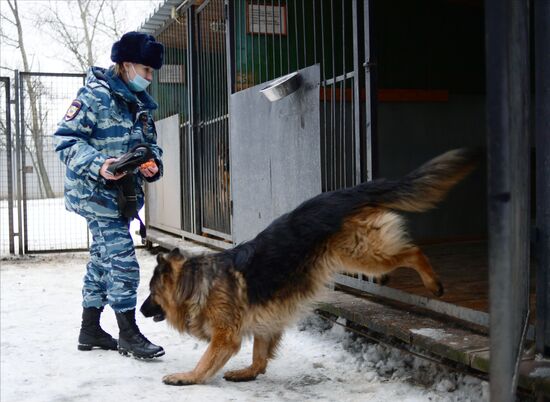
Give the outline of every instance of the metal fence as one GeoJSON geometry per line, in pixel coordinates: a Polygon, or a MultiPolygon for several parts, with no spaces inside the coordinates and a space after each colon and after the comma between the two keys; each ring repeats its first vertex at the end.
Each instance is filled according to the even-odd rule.
{"type": "Polygon", "coordinates": [[[0,218],[2,222],[1,229],[0,254],[85,249],[89,246],[88,230],[84,219],[65,210],[63,196],[63,187],[65,168],[56,155],[53,135],[60,120],[83,83],[84,74],[67,74],[20,72],[16,71],[13,80],[3,77],[0,81],[2,100],[0,107],[0,161],[2,168],[0,179],[0,218]]]}
{"type": "Polygon", "coordinates": [[[14,219],[14,189],[13,148],[11,126],[12,126],[11,111],[11,97],[10,78],[6,77],[0,77],[0,172],[0,255],[15,253],[14,230],[15,232],[14,219]]]}
{"type": "MultiPolygon", "coordinates": [[[[225,240],[231,240],[231,223],[228,136],[229,129],[225,24],[224,19],[224,2],[220,0],[204,1],[200,7],[190,9],[179,17],[154,32],[158,40],[165,44],[165,63],[154,80],[151,90],[152,96],[159,101],[159,109],[156,115],[157,121],[178,114],[180,118],[181,200],[182,222],[174,226],[177,232],[179,227],[187,235],[207,236],[225,240]]],[[[171,230],[163,225],[157,225],[160,229],[171,230]]],[[[150,225],[156,228],[156,222],[151,221],[150,225]]]]}
{"type": "Polygon", "coordinates": [[[63,196],[63,185],[65,173],[65,167],[56,155],[53,135],[59,121],[76,95],[77,89],[83,85],[84,74],[31,73],[21,72],[19,76],[19,106],[21,146],[19,150],[21,155],[21,180],[22,184],[24,249],[25,253],[32,252],[77,249],[87,249],[89,244],[88,233],[85,219],[65,211],[63,196]]]}
{"type": "Polygon", "coordinates": [[[368,10],[364,2],[353,0],[315,0],[293,1],[237,0],[231,3],[230,20],[232,34],[232,87],[235,92],[276,78],[314,64],[319,64],[321,69],[320,110],[321,126],[322,190],[328,191],[350,186],[371,177],[370,133],[372,128],[370,99],[364,95],[371,92],[365,90],[370,83],[370,69],[365,57],[369,52],[364,28],[368,10]]]}
{"type": "Polygon", "coordinates": [[[193,78],[193,72],[190,61],[191,57],[189,45],[189,27],[187,14],[167,25],[162,31],[156,32],[157,38],[165,47],[164,64],[159,73],[154,76],[150,91],[159,106],[155,114],[155,120],[159,121],[174,115],[179,115],[180,127],[180,150],[165,150],[165,152],[176,152],[181,161],[180,185],[181,189],[181,222],[174,222],[174,226],[190,233],[197,233],[199,210],[197,206],[198,200],[198,188],[195,164],[195,148],[196,140],[193,129],[193,95],[191,82],[193,78]]]}
{"type": "Polygon", "coordinates": [[[200,162],[201,202],[202,219],[201,220],[202,232],[211,235],[217,236],[223,239],[231,240],[229,182],[229,123],[228,104],[226,40],[224,16],[224,0],[212,0],[205,2],[196,9],[194,17],[195,31],[197,35],[197,79],[198,115],[200,162]]]}

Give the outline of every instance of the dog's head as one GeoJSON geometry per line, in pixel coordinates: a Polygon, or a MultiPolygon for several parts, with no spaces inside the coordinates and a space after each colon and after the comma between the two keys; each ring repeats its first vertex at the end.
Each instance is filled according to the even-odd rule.
{"type": "Polygon", "coordinates": [[[169,313],[178,307],[178,302],[181,298],[180,283],[182,278],[181,274],[187,259],[177,247],[169,253],[162,253],[157,255],[157,264],[150,282],[150,294],[141,306],[140,310],[145,317],[152,317],[156,321],[163,321],[169,313]]]}

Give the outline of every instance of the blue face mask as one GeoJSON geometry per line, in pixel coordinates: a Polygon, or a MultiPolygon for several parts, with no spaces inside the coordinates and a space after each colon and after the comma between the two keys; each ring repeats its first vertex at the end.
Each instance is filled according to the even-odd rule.
{"type": "Polygon", "coordinates": [[[136,71],[133,64],[132,63],[132,67],[134,71],[135,75],[134,79],[130,79],[128,74],[128,85],[131,90],[135,92],[141,92],[145,90],[149,85],[151,82],[144,78],[136,72],[136,71]]]}

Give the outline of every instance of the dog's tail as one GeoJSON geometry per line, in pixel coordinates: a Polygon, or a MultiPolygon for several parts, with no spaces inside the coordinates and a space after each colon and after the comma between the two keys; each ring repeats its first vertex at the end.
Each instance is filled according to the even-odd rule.
{"type": "Polygon", "coordinates": [[[358,192],[366,192],[368,204],[382,206],[392,209],[410,212],[422,212],[432,208],[445,197],[448,191],[472,171],[476,166],[482,154],[479,150],[473,150],[462,148],[449,151],[429,161],[399,180],[365,183],[356,187],[358,192]]]}

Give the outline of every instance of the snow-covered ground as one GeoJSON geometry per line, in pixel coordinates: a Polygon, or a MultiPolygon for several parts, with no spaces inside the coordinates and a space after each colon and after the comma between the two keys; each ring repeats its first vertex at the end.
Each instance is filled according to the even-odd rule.
{"type": "MultiPolygon", "coordinates": [[[[221,371],[208,384],[183,387],[166,386],[161,381],[162,375],[192,369],[205,349],[207,344],[176,332],[164,323],[156,323],[139,315],[138,323],[146,337],[166,348],[166,355],[156,361],[146,362],[120,356],[117,352],[96,350],[89,352],[78,351],[76,347],[80,322],[81,282],[87,257],[86,253],[70,253],[0,260],[0,278],[0,339],[1,343],[0,398],[1,402],[24,401],[152,401],[156,402],[169,401],[301,401],[487,401],[487,384],[471,377],[449,372],[443,368],[395,350],[354,338],[339,326],[329,327],[325,321],[313,315],[307,317],[286,332],[277,359],[271,362],[266,373],[253,382],[233,383],[223,380],[221,371]]],[[[155,264],[155,257],[144,250],[137,250],[142,272],[138,303],[142,302],[147,295],[148,282],[155,264]]],[[[229,361],[224,370],[240,368],[251,362],[251,341],[246,341],[238,355],[229,361]]],[[[113,311],[107,307],[102,320],[102,326],[114,336],[117,332],[113,311]]]]}

